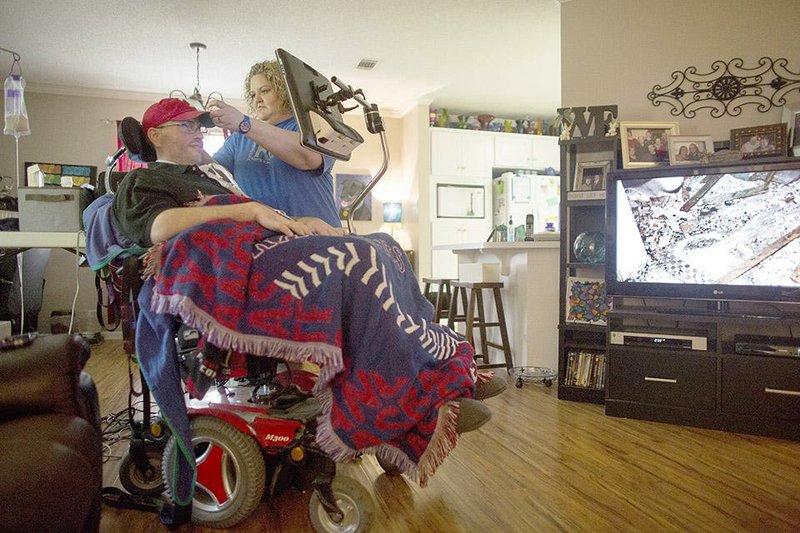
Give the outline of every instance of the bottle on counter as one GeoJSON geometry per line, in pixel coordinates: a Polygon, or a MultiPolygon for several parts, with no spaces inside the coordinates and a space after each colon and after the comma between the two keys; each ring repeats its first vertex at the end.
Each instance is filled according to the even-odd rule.
{"type": "Polygon", "coordinates": [[[513,223],[512,217],[509,217],[509,220],[507,228],[507,242],[514,242],[515,238],[515,229],[513,223]]]}

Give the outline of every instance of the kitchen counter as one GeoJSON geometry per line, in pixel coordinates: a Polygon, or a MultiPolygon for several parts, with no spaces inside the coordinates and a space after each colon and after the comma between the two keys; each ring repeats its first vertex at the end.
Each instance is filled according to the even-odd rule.
{"type": "MultiPolygon", "coordinates": [[[[534,366],[557,368],[558,348],[559,288],[560,284],[559,269],[560,243],[557,239],[534,241],[502,242],[486,242],[471,244],[438,245],[432,249],[450,250],[457,255],[459,264],[474,263],[500,263],[500,279],[505,285],[501,291],[515,366],[534,366]]],[[[487,301],[487,321],[497,320],[493,302],[487,301]]],[[[492,362],[502,362],[502,352],[490,348],[492,362]]],[[[489,339],[495,342],[500,341],[498,328],[490,328],[489,339]]],[[[491,300],[491,296],[487,295],[486,300],[491,300]]],[[[463,324],[459,331],[463,333],[463,324]]]]}

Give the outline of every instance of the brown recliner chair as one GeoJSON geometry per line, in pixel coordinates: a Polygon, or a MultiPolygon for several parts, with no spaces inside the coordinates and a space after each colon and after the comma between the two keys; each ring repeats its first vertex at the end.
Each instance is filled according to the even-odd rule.
{"type": "Polygon", "coordinates": [[[0,351],[0,531],[68,531],[83,532],[98,531],[101,514],[102,462],[102,444],[97,393],[92,378],[82,370],[90,354],[89,345],[77,335],[38,336],[30,346],[0,351]]]}

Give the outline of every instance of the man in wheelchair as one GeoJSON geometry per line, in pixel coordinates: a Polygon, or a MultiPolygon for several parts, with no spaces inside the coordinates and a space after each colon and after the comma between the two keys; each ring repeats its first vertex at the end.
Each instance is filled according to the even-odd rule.
{"type": "Polygon", "coordinates": [[[504,383],[477,378],[472,347],[460,336],[433,320],[433,308],[422,294],[404,252],[390,236],[381,233],[361,237],[347,234],[313,217],[292,218],[242,195],[231,176],[214,168],[203,168],[203,126],[210,126],[208,115],[177,99],[164,99],[148,108],[141,122],[142,141],[151,143],[159,160],[127,174],[113,200],[113,219],[123,234],[137,244],[150,247],[144,259],[147,280],[139,294],[140,315],[137,322],[136,343],[140,366],[165,419],[178,439],[178,466],[171,475],[173,498],[179,506],[191,505],[195,469],[188,419],[174,344],[175,318],[200,331],[204,341],[221,352],[277,357],[292,362],[311,361],[321,369],[313,391],[323,407],[317,421],[316,444],[334,460],[352,459],[365,452],[373,453],[424,485],[456,444],[459,433],[476,429],[490,420],[489,410],[480,400],[502,391],[504,383]]]}

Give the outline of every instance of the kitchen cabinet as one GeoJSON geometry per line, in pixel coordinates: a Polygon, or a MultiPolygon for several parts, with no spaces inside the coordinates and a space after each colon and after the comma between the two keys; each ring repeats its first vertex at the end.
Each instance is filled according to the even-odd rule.
{"type": "Polygon", "coordinates": [[[557,136],[540,136],[505,133],[496,133],[494,137],[494,167],[505,168],[543,170],[549,167],[554,168],[558,174],[560,164],[560,153],[557,136]]]}
{"type": "Polygon", "coordinates": [[[479,177],[490,177],[493,163],[493,141],[491,132],[431,128],[431,174],[437,176],[460,177],[468,176],[479,177]]]}

